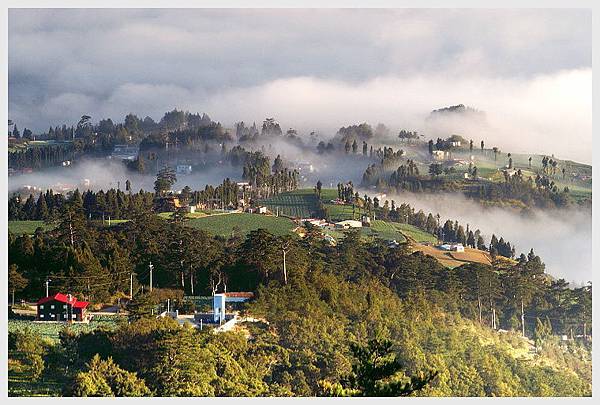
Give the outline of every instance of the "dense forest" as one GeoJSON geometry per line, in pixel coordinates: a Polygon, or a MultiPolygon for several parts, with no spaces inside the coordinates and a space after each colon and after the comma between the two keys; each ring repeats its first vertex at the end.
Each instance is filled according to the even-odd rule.
{"type": "MultiPolygon", "coordinates": [[[[279,139],[315,152],[314,145],[307,147],[292,128],[286,132],[270,117],[261,126],[236,123],[234,136],[206,115],[172,110],[158,122],[129,114],[121,125],[105,119],[94,125],[87,115],[74,127],[52,127],[44,137],[55,142],[11,150],[9,158],[17,168],[42,168],[78,154],[108,155],[116,144],[140,145],[139,157],[124,164],[129,170],[145,173],[151,161],[158,171],[154,189],[134,191],[128,179],[124,188],[59,194],[50,190],[30,196],[9,195],[8,220],[40,220],[51,226],[37,229],[32,235],[9,233],[7,250],[9,258],[8,289],[13,298],[36,301],[49,290],[72,293],[95,308],[118,302],[128,313],[117,326],[76,332],[67,324],[54,344],[27,328],[9,332],[9,366],[13,372],[26,370],[34,381],[56,381],[61,395],[88,396],[591,396],[592,283],[576,288],[545,273],[544,261],[531,249],[528,254],[516,252],[513,244],[499,235],[486,240],[478,229],[381,197],[360,196],[352,183],[338,183],[338,199],[351,206],[354,214],[412,225],[445,241],[489,251],[492,264],[466,263],[450,270],[432,257],[377,239],[364,240],[357,231],[347,230],[337,244],[329,244],[318,229],[305,222],[306,236],[276,236],[263,229],[222,237],[186,225],[184,212],[177,210],[167,219],[157,216],[161,201],[176,196],[185,204],[201,205],[205,208],[238,208],[241,198],[252,202],[300,187],[299,171],[288,167],[281,155],[268,156],[263,142],[279,139]],[[171,319],[155,317],[168,299],[170,308],[187,315],[196,310],[184,296],[210,295],[220,290],[254,292],[254,297],[242,311],[251,318],[235,332],[214,333],[182,326],[171,319]],[[159,158],[173,150],[209,155],[240,169],[241,184],[227,178],[220,184],[195,191],[186,186],[179,193],[170,191],[177,179],[171,166],[158,167],[159,158]],[[153,270],[153,292],[148,291],[150,263],[153,270]],[[106,226],[104,218],[125,220],[106,226]]],[[[417,146],[418,132],[401,130],[402,150],[378,145],[375,140],[390,136],[390,130],[381,124],[374,128],[365,123],[341,128],[329,142],[315,143],[318,155],[345,154],[370,161],[361,184],[381,190],[422,192],[461,191],[474,199],[513,199],[537,207],[562,207],[571,204],[568,192],[553,182],[559,169],[555,159],[545,158],[539,175],[525,178],[519,170],[503,170],[504,182],[477,180],[477,168],[469,166],[468,177],[457,179],[456,173],[436,162],[426,165],[404,152],[418,146],[429,161],[425,143],[417,146]]],[[[453,142],[465,141],[456,137],[429,143],[429,152],[451,150],[453,142]]],[[[322,218],[328,218],[319,180],[315,188],[322,218]]]]}
{"type": "Polygon", "coordinates": [[[109,228],[87,223],[81,208],[71,204],[69,214],[55,230],[9,237],[10,287],[17,289],[17,297],[41,297],[45,280],[51,278],[53,290],[69,291],[98,304],[127,291],[131,269],[135,269],[134,298],[129,306],[131,323],[112,329],[74,335],[65,329],[59,344],[49,346],[27,331],[12,334],[10,355],[24,366],[36,363],[41,371],[60,375],[65,395],[304,395],[362,395],[375,385],[385,392],[387,384],[396,383],[414,395],[590,395],[589,341],[582,339],[559,344],[556,334],[591,334],[591,286],[572,288],[564,281],[544,277],[543,261],[533,254],[506,268],[469,263],[450,271],[433,258],[375,241],[363,243],[356,232],[350,232],[336,248],[324,242],[312,228],[304,239],[276,237],[263,230],[254,231],[245,238],[234,236],[226,240],[142,212],[132,220],[109,228]],[[250,340],[239,333],[215,334],[184,328],[167,319],[154,319],[148,308],[171,296],[174,307],[186,312],[178,290],[186,294],[210,294],[218,280],[226,283],[228,291],[254,291],[257,297],[246,310],[263,321],[246,325],[250,340]],[[395,357],[401,366],[391,379],[358,383],[368,353],[395,357]],[[515,358],[508,347],[521,347],[521,332],[534,340],[538,354],[526,363],[515,358]],[[139,290],[147,281],[148,262],[154,263],[156,290],[151,294],[139,290]],[[285,244],[288,250],[286,275],[281,270],[281,248],[285,244]],[[412,393],[410,381],[427,383],[412,393]],[[75,229],[74,239],[68,229],[75,229]]]}

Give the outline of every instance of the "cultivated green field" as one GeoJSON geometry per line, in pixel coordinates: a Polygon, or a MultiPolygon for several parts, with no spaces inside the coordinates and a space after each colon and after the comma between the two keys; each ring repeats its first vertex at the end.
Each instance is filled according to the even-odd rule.
{"type": "MultiPolygon", "coordinates": [[[[47,224],[43,221],[34,220],[28,221],[8,221],[8,227],[9,231],[16,235],[28,234],[30,235],[34,234],[36,229],[40,227],[45,231],[53,229],[56,226],[47,224]]],[[[115,219],[110,221],[110,226],[114,226],[121,223],[128,221],[123,219],[115,219]]],[[[102,225],[102,220],[92,220],[92,224],[93,223],[97,225],[102,225]]],[[[104,226],[109,226],[109,220],[104,220],[104,226]]]]}
{"type": "Polygon", "coordinates": [[[240,235],[245,235],[251,231],[261,228],[279,236],[289,234],[295,226],[293,222],[288,218],[246,213],[230,213],[232,214],[215,215],[192,219],[186,222],[186,226],[202,229],[212,234],[227,237],[231,236],[235,229],[240,235]]]}
{"type": "MultiPolygon", "coordinates": [[[[370,227],[372,235],[378,238],[391,241],[392,240],[396,240],[396,242],[401,243],[405,242],[407,240],[397,227],[393,223],[380,220],[376,220],[372,222],[370,227]]],[[[370,228],[362,228],[366,230],[370,228]]]]}
{"type": "Polygon", "coordinates": [[[296,218],[309,218],[314,216],[317,209],[317,205],[318,201],[313,189],[300,189],[279,194],[268,199],[262,200],[261,203],[268,207],[270,211],[274,213],[278,211],[280,215],[284,215],[296,218]]]}
{"type": "Polygon", "coordinates": [[[8,227],[9,231],[16,235],[29,234],[34,234],[36,229],[40,227],[45,231],[53,228],[53,226],[45,224],[44,221],[8,221],[8,227]]]}
{"type": "MultiPolygon", "coordinates": [[[[42,337],[51,342],[56,342],[59,338],[59,334],[66,326],[66,324],[57,322],[53,323],[36,322],[25,320],[8,319],[8,331],[10,332],[28,328],[42,337]]],[[[113,328],[117,326],[119,321],[125,321],[125,318],[112,315],[106,315],[104,316],[94,316],[89,323],[74,323],[69,325],[70,329],[77,333],[87,331],[91,331],[99,327],[104,327],[113,328]]]]}
{"type": "Polygon", "coordinates": [[[360,219],[360,208],[356,207],[353,218],[353,210],[352,205],[324,204],[327,210],[328,215],[331,221],[337,222],[350,219],[360,219]]]}
{"type": "Polygon", "coordinates": [[[412,225],[403,223],[390,223],[405,235],[413,239],[417,242],[422,243],[426,242],[435,243],[437,242],[437,238],[433,235],[422,230],[412,225]]]}

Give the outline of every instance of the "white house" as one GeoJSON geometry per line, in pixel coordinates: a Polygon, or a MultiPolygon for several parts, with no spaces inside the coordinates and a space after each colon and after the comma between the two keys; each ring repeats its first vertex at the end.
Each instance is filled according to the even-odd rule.
{"type": "Polygon", "coordinates": [[[353,228],[360,228],[362,227],[362,223],[361,221],[353,220],[344,220],[346,221],[341,221],[336,223],[334,227],[344,229],[353,228]]]}
{"type": "Polygon", "coordinates": [[[438,248],[442,250],[460,252],[464,252],[464,246],[460,243],[456,244],[443,244],[438,246],[438,248]]]}

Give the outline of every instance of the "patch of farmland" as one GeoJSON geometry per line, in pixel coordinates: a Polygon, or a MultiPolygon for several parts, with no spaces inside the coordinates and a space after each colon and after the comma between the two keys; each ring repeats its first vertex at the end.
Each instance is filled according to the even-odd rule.
{"type": "Polygon", "coordinates": [[[488,252],[470,248],[465,248],[465,252],[458,252],[446,251],[436,248],[438,247],[416,243],[410,244],[414,251],[420,251],[428,255],[433,257],[446,267],[450,268],[454,268],[470,262],[486,264],[492,264],[492,259],[488,252]]]}
{"type": "Polygon", "coordinates": [[[330,220],[336,222],[350,219],[360,219],[360,208],[356,207],[354,211],[354,218],[353,217],[353,210],[352,205],[324,204],[327,211],[328,216],[330,220]]]}
{"type": "MultiPolygon", "coordinates": [[[[67,327],[66,323],[62,322],[37,322],[26,320],[22,320],[8,319],[8,331],[11,332],[28,328],[33,332],[38,334],[42,337],[52,342],[57,342],[59,338],[59,333],[67,327]]],[[[89,323],[74,323],[68,325],[69,328],[76,333],[91,331],[99,327],[115,328],[119,323],[119,321],[125,321],[125,318],[110,315],[112,316],[94,316],[89,323]]]]}
{"type": "Polygon", "coordinates": [[[300,189],[289,192],[285,192],[261,201],[262,204],[268,207],[270,211],[274,213],[279,212],[280,215],[284,215],[295,218],[308,218],[313,217],[317,209],[318,201],[317,197],[312,189],[300,189]]]}
{"type": "Polygon", "coordinates": [[[437,238],[433,235],[418,228],[412,225],[404,223],[397,223],[393,222],[395,223],[390,223],[399,230],[406,236],[411,239],[417,242],[433,243],[437,243],[437,238]]]}
{"type": "Polygon", "coordinates": [[[229,237],[236,233],[245,235],[251,231],[261,228],[279,236],[289,234],[296,225],[288,218],[257,214],[241,213],[233,213],[225,215],[213,215],[200,218],[191,219],[185,223],[188,226],[204,230],[214,235],[229,237]]]}
{"type": "Polygon", "coordinates": [[[338,193],[337,189],[333,189],[329,188],[330,189],[322,189],[321,194],[321,198],[324,202],[332,200],[334,200],[338,197],[338,193]]]}
{"type": "MultiPolygon", "coordinates": [[[[185,216],[187,218],[198,218],[205,217],[205,216],[219,213],[220,214],[224,214],[222,213],[224,212],[220,211],[213,213],[208,213],[208,211],[196,211],[198,212],[190,213],[186,213],[185,216]]],[[[169,219],[173,216],[173,212],[162,212],[157,214],[158,217],[162,219],[169,219]]]]}
{"type": "Polygon", "coordinates": [[[54,228],[54,226],[46,224],[44,221],[37,221],[33,220],[31,221],[27,220],[25,221],[8,221],[8,227],[9,231],[16,235],[29,234],[34,234],[36,229],[40,226],[44,231],[49,230],[54,228]]]}
{"type": "Polygon", "coordinates": [[[389,241],[394,240],[399,243],[407,242],[404,236],[396,226],[390,222],[386,222],[382,220],[374,220],[370,226],[371,230],[375,237],[389,241]]]}

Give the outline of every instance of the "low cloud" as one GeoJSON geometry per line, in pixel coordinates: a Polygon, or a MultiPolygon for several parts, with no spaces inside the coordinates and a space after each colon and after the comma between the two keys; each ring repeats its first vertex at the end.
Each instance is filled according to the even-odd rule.
{"type": "Polygon", "coordinates": [[[405,201],[417,210],[422,209],[427,213],[440,214],[442,223],[447,219],[456,220],[464,226],[469,225],[471,229],[481,229],[487,246],[493,233],[514,245],[518,256],[521,252],[527,254],[532,247],[546,265],[546,272],[557,278],[563,278],[578,285],[585,284],[592,279],[592,229],[591,212],[587,210],[532,210],[526,214],[519,211],[501,208],[484,208],[475,202],[457,194],[436,195],[403,193],[394,195],[388,195],[387,199],[394,199],[397,205],[405,201]]]}
{"type": "MultiPolygon", "coordinates": [[[[44,132],[51,124],[76,123],[81,115],[118,120],[130,112],[157,119],[173,107],[206,113],[229,126],[238,120],[259,121],[268,116],[277,118],[283,126],[333,132],[340,126],[363,121],[423,130],[423,119],[432,109],[462,103],[487,111],[490,129],[472,134],[504,149],[535,151],[591,162],[591,12],[583,10],[411,10],[407,9],[301,10],[194,9],[182,10],[12,9],[9,13],[9,114],[19,126],[44,132]]],[[[468,128],[457,128],[455,132],[470,132],[468,128]]]]}

